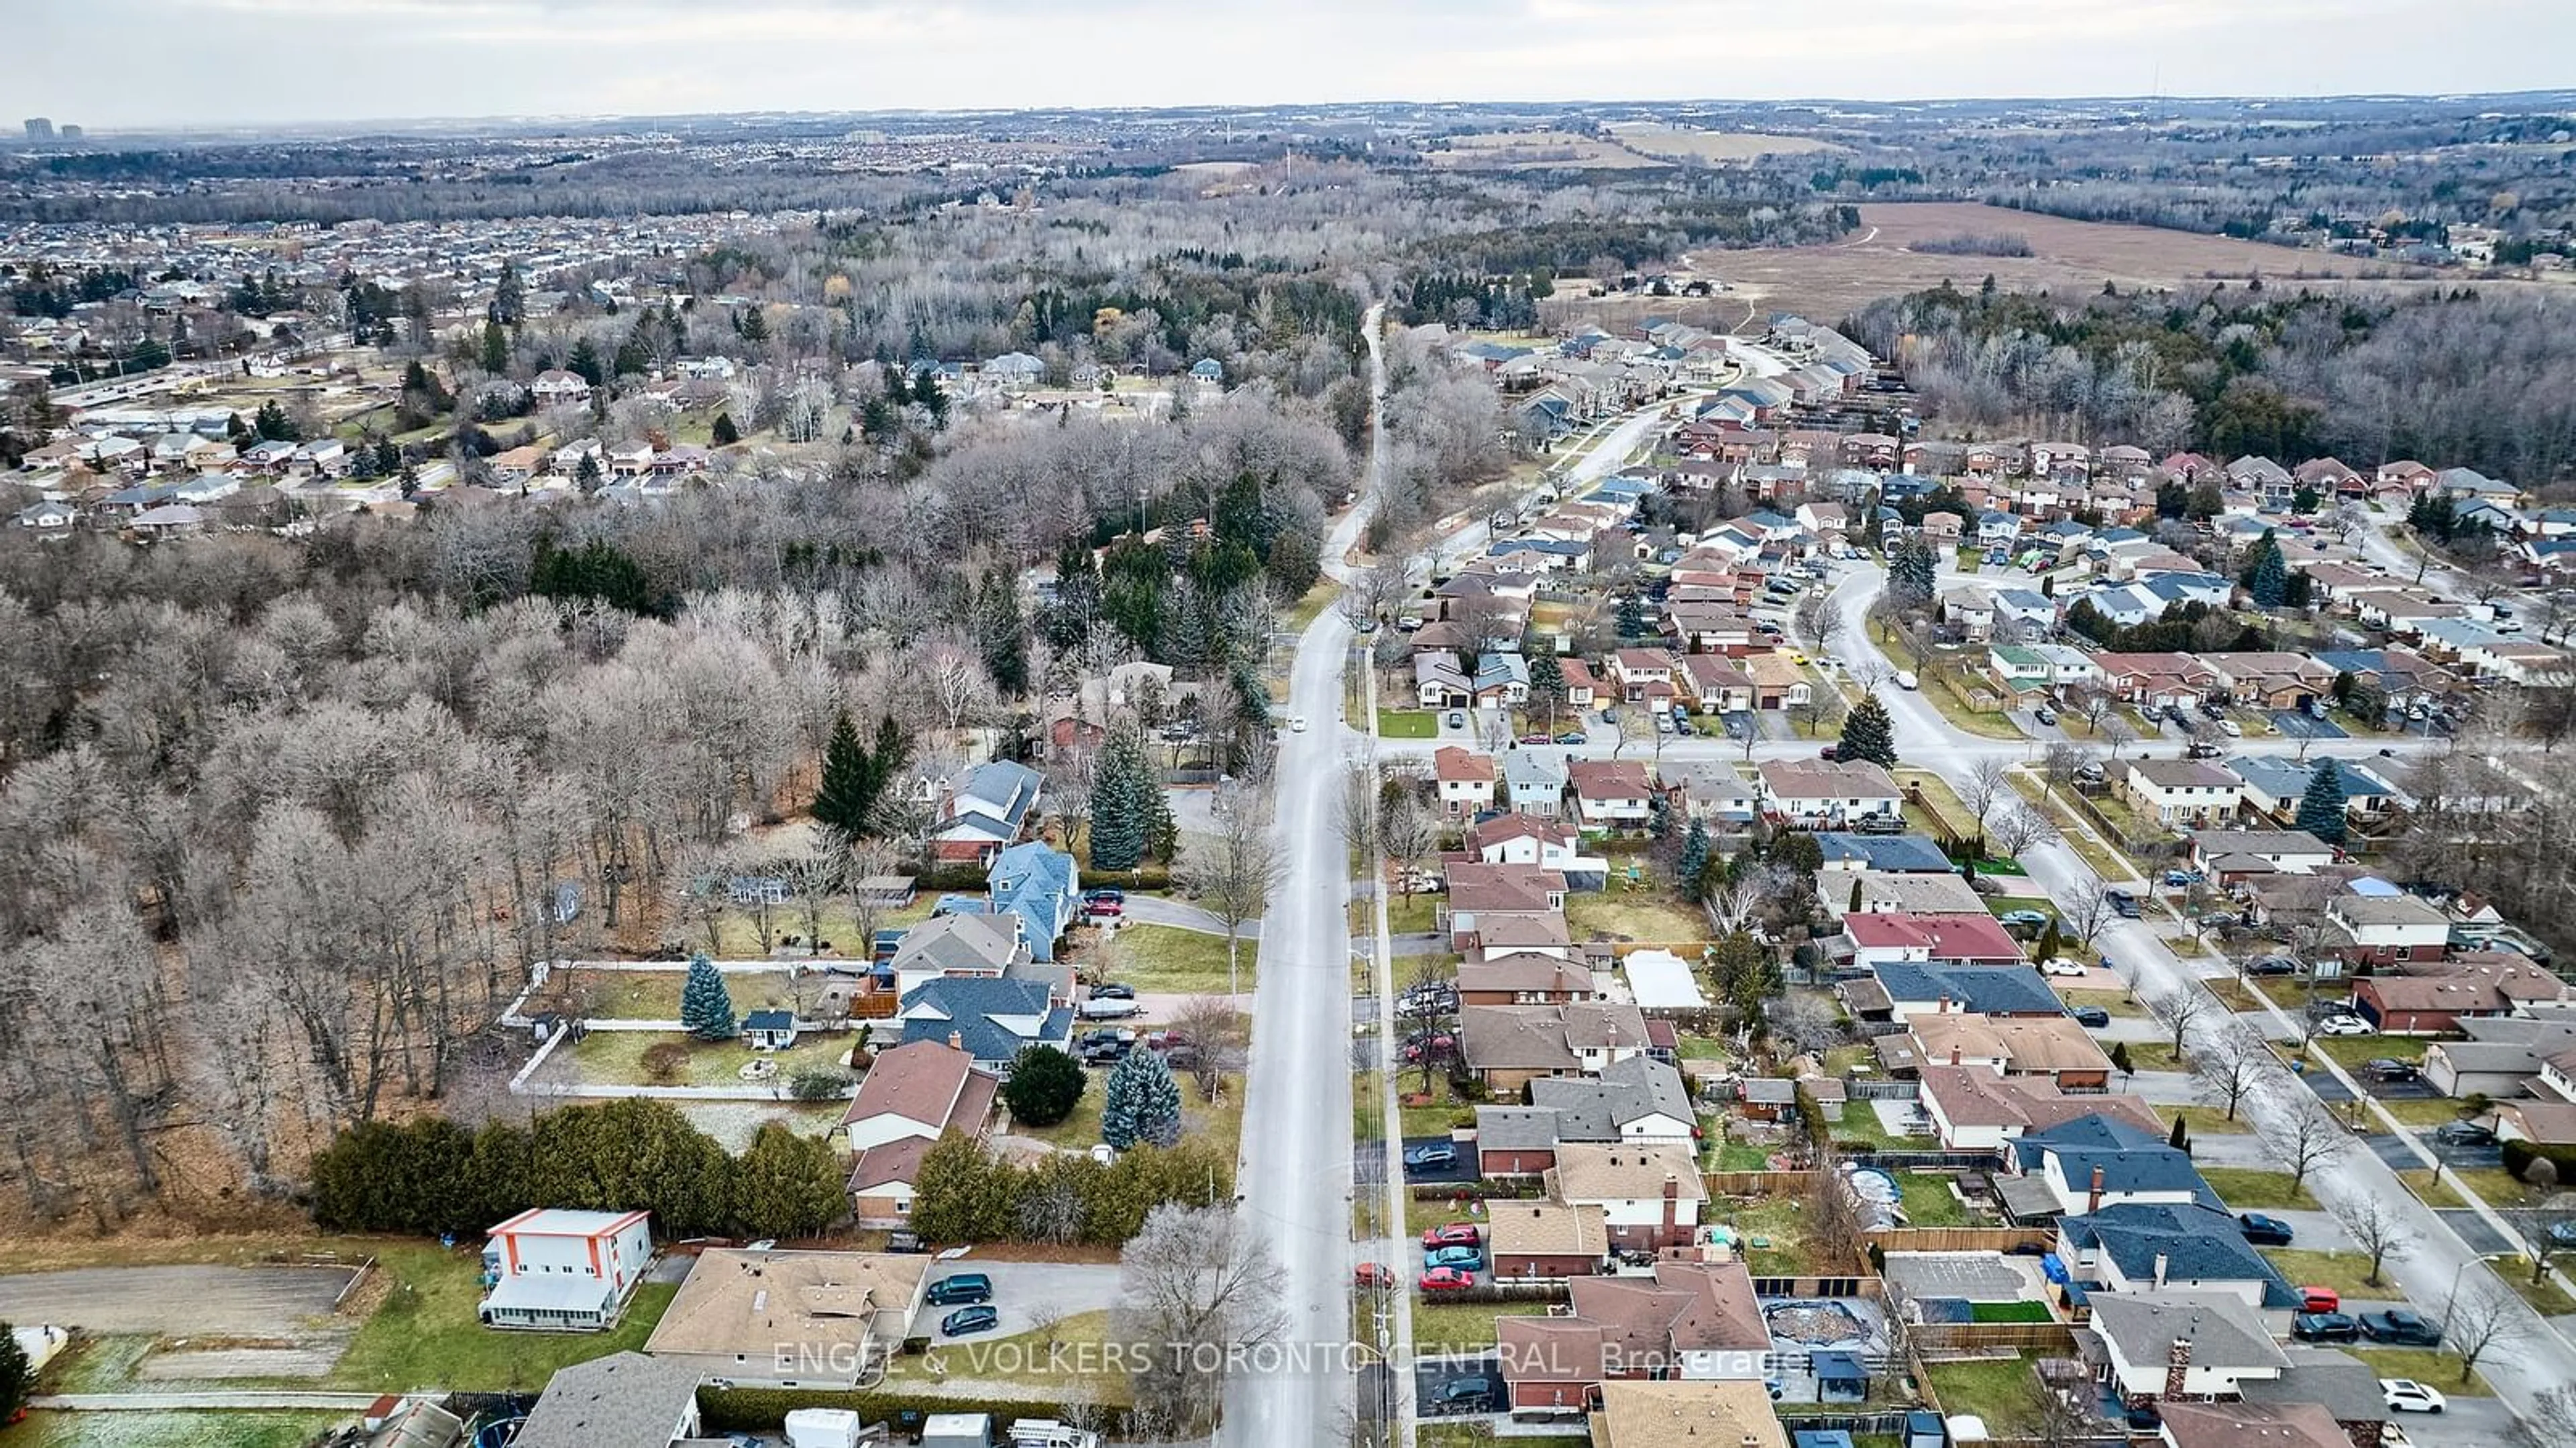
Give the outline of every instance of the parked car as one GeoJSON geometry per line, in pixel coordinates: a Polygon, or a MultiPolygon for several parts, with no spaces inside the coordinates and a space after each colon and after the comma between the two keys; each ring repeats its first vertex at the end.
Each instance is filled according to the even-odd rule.
{"type": "Polygon", "coordinates": [[[1391,1286],[1397,1281],[1394,1270],[1386,1264],[1374,1262],[1362,1262],[1354,1268],[1354,1285],[1364,1287],[1391,1286]]]}
{"type": "Polygon", "coordinates": [[[1422,1292],[1429,1294],[1470,1290],[1476,1285],[1474,1273],[1453,1268],[1434,1268],[1422,1274],[1417,1284],[1422,1292]]]}
{"type": "Polygon", "coordinates": [[[2173,869],[2165,872],[2163,876],[2163,884],[2172,888],[2185,888],[2194,883],[2201,881],[2204,877],[2201,871],[2188,869],[2173,869]]]}
{"type": "MultiPolygon", "coordinates": [[[[2467,1121],[2452,1121],[2438,1127],[2430,1134],[2435,1141],[2449,1145],[2472,1146],[2493,1146],[2499,1140],[2491,1128],[2467,1121]]],[[[2552,1226],[2553,1241],[2576,1242],[2576,1222],[2564,1222],[2552,1226]],[[2561,1227],[2569,1229],[2565,1237],[2556,1235],[2561,1227]]]]}
{"type": "Polygon", "coordinates": [[[1481,1245],[1481,1230],[1473,1223],[1450,1223],[1428,1229],[1421,1235],[1424,1248],[1463,1246],[1475,1247],[1481,1245]]]}
{"type": "Polygon", "coordinates": [[[2437,1414],[2444,1411],[2446,1400],[2440,1392],[2418,1382],[2406,1379],[2381,1379],[2380,1383],[2386,1407],[2392,1411],[2432,1413],[2437,1414]]]}
{"type": "Polygon", "coordinates": [[[2234,719],[2221,719],[2218,724],[2221,733],[2230,738],[2241,738],[2243,732],[2241,727],[2234,719]]]}
{"type": "Polygon", "coordinates": [[[1456,1165],[1456,1151],[1454,1145],[1446,1142],[1436,1142],[1410,1147],[1404,1153],[1404,1165],[1413,1169],[1443,1169],[1456,1165]]]}
{"type": "Polygon", "coordinates": [[[1426,1267],[1435,1268],[1452,1268],[1473,1272],[1482,1268],[1484,1260],[1480,1248],[1472,1246],[1446,1246],[1429,1250],[1425,1256],[1426,1267]]]}
{"type": "Polygon", "coordinates": [[[2368,1022],[2358,1015],[2347,1013],[2338,1013],[2327,1017],[2319,1023],[2316,1029],[2318,1034],[2330,1036],[2354,1036],[2372,1034],[2372,1029],[2368,1022]]]}
{"type": "Polygon", "coordinates": [[[2358,1322],[2360,1331],[2373,1342],[2390,1345],[2431,1347],[2438,1346],[2442,1338],[2442,1327],[2410,1309],[2399,1308],[2359,1315],[2358,1322]]]}
{"type": "Polygon", "coordinates": [[[2050,917],[2047,912],[2033,909],[2017,909],[2004,912],[1997,917],[1999,923],[2008,928],[2043,929],[2050,917]]]}
{"type": "Polygon", "coordinates": [[[1113,904],[1123,904],[1126,898],[1122,889],[1105,887],[1087,890],[1083,893],[1082,899],[1086,905],[1113,904]]]}
{"type": "Polygon", "coordinates": [[[2377,1081],[2392,1083],[2414,1082],[2421,1079],[2421,1071],[2415,1064],[2394,1058],[2375,1058],[2365,1063],[2364,1073],[2377,1081]]]}
{"type": "Polygon", "coordinates": [[[2301,1298],[2303,1312],[2311,1314],[2340,1314],[2341,1304],[2339,1292],[2331,1288],[2313,1285],[2307,1285],[2296,1288],[2301,1298]]]}
{"type": "Polygon", "coordinates": [[[1894,675],[1894,681],[1900,689],[1911,691],[1919,688],[1919,681],[1917,675],[1911,670],[1899,670],[1894,675]]]}
{"type": "Polygon", "coordinates": [[[2052,726],[2057,723],[2058,717],[2055,711],[2047,705],[2041,705],[2034,709],[2033,716],[2035,722],[2044,726],[2052,726]]]}
{"type": "Polygon", "coordinates": [[[942,1336],[953,1338],[996,1329],[999,1324],[998,1310],[990,1306],[971,1306],[960,1309],[945,1316],[940,1323],[942,1336]]]}
{"type": "Polygon", "coordinates": [[[1292,715],[1289,721],[1290,729],[1294,732],[1305,732],[1307,727],[1306,718],[1302,715],[1292,715]]]}
{"type": "Polygon", "coordinates": [[[2107,1009],[2099,1006],[2085,1006],[2076,1008],[2071,1012],[2072,1016],[2080,1026],[2090,1029],[2100,1029],[2109,1027],[2112,1018],[2107,1009]]]}
{"type": "Polygon", "coordinates": [[[1548,745],[1555,742],[1554,736],[1543,732],[1537,732],[1521,736],[1518,741],[1521,745],[1548,745]]]}
{"type": "Polygon", "coordinates": [[[1111,900],[1103,901],[1085,901],[1084,911],[1087,916],[1094,919],[1123,917],[1123,902],[1111,900]]]}
{"type": "Polygon", "coordinates": [[[1131,985],[1114,982],[1107,982],[1093,986],[1090,993],[1092,999],[1123,1000],[1133,1000],[1136,995],[1131,985]]]}
{"type": "Polygon", "coordinates": [[[2056,977],[2083,977],[2087,970],[2077,961],[2061,958],[2051,958],[2040,967],[2044,975],[2056,977]]]}
{"type": "Polygon", "coordinates": [[[2275,954],[2254,957],[2245,964],[2245,973],[2251,976],[2284,976],[2295,975],[2298,971],[2298,962],[2291,957],[2275,954]]]}
{"type": "Polygon", "coordinates": [[[1141,1007],[1132,999],[1094,996],[1081,1004],[1077,1013],[1080,1018],[1088,1020],[1114,1020],[1131,1018],[1140,1013],[1141,1007]]]}
{"type": "Polygon", "coordinates": [[[1464,728],[1466,724],[1466,717],[1464,711],[1452,710],[1447,716],[1447,724],[1451,729],[1464,728]]]}
{"type": "Polygon", "coordinates": [[[1483,1375],[1451,1379],[1437,1387],[1430,1396],[1430,1403],[1434,1408],[1479,1407],[1492,1403],[1495,1391],[1495,1381],[1483,1375]]]}
{"type": "Polygon", "coordinates": [[[2294,1235],[2290,1226],[2276,1218],[2261,1213],[2240,1213],[2238,1219],[2241,1232],[2247,1242],[2257,1245],[2287,1246],[2292,1243],[2294,1235]]]}
{"type": "Polygon", "coordinates": [[[1556,736],[1554,742],[1565,745],[1577,745],[1585,743],[1588,737],[1584,732],[1577,730],[1562,733],[1556,736]]]}
{"type": "Polygon", "coordinates": [[[984,1273],[955,1273],[934,1282],[925,1292],[924,1301],[927,1305],[943,1306],[989,1302],[993,1295],[991,1279],[984,1273]]]}
{"type": "Polygon", "coordinates": [[[2186,756],[2191,759],[2209,759],[2218,757],[2221,751],[2216,744],[2205,741],[2196,740],[2187,745],[2186,756]]]}
{"type": "Polygon", "coordinates": [[[2138,900],[2127,890],[2115,887],[2105,890],[2105,897],[2116,914],[2126,919],[2139,919],[2141,914],[2138,900]]]}
{"type": "Polygon", "coordinates": [[[2291,1329],[2294,1339],[2310,1342],[2353,1342],[2359,1339],[2358,1325],[2351,1316],[2338,1312],[2301,1312],[2292,1316],[2291,1329]]]}

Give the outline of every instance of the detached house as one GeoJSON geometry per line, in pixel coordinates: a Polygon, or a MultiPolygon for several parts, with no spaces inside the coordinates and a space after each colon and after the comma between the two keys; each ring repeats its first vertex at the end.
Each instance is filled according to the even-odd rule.
{"type": "Polygon", "coordinates": [[[1001,1082],[998,1074],[978,1068],[965,1050],[944,1041],[917,1040],[880,1053],[840,1123],[855,1157],[847,1188],[860,1226],[897,1225],[908,1218],[921,1157],[949,1130],[980,1139],[985,1134],[1001,1082]]]}
{"type": "Polygon", "coordinates": [[[1610,1145],[1567,1143],[1559,1146],[1556,1166],[1546,1176],[1549,1197],[1566,1205],[1599,1207],[1615,1249],[1649,1250],[1686,1243],[1695,1235],[1706,1190],[1698,1171],[1695,1146],[1675,1143],[1610,1145]]]}
{"type": "Polygon", "coordinates": [[[1035,816],[1044,778],[1026,765],[999,761],[972,767],[943,789],[939,824],[932,833],[932,854],[943,863],[989,864],[1004,848],[1018,840],[1035,816]]]}
{"type": "MultiPolygon", "coordinates": [[[[1771,1347],[1769,1330],[1747,1269],[1739,1262],[1675,1261],[1658,1262],[1651,1276],[1572,1278],[1570,1310],[1538,1317],[1516,1316],[1499,1319],[1500,1355],[1509,1409],[1516,1418],[1542,1418],[1579,1415],[1601,1402],[1604,1382],[1663,1378],[1658,1387],[1705,1384],[1707,1397],[1723,1398],[1725,1383],[1759,1393],[1771,1347]]],[[[1675,1437],[1639,1436],[1637,1444],[1685,1442],[1691,1434],[1675,1437]]],[[[1739,1439],[1710,1437],[1711,1448],[1737,1448],[1739,1439]]]]}
{"type": "Polygon", "coordinates": [[[2361,891],[2347,890],[2331,896],[2326,905],[2326,921],[2340,936],[2340,954],[2355,965],[2438,960],[2448,951],[2449,921],[2440,909],[2421,899],[2372,880],[2361,891]]]}
{"type": "Polygon", "coordinates": [[[2242,802],[2242,781],[2231,771],[2198,760],[2130,759],[2122,791],[2135,808],[2167,826],[2206,826],[2234,819],[2242,802]]]}
{"type": "Polygon", "coordinates": [[[1570,760],[1566,766],[1568,788],[1573,798],[1576,820],[1587,833],[1642,830],[1650,823],[1656,791],[1643,763],[1594,760],[1570,760]]]}
{"type": "Polygon", "coordinates": [[[1564,813],[1564,796],[1569,782],[1565,758],[1554,750],[1540,751],[1516,747],[1503,754],[1502,767],[1505,809],[1547,820],[1558,818],[1564,813]]]}
{"type": "Polygon", "coordinates": [[[1796,829],[1843,830],[1869,819],[1901,820],[1903,795],[1885,769],[1873,762],[1799,759],[1766,761],[1758,766],[1765,810],[1796,829]]]}
{"type": "Polygon", "coordinates": [[[1608,1002],[1561,1005],[1511,1006],[1462,1006],[1459,1015],[1460,1052],[1465,1065],[1494,1092],[1511,1093],[1542,1077],[1593,1074],[1618,1061],[1644,1054],[1648,1043],[1644,1018],[1635,1006],[1608,1002]]]}
{"type": "Polygon", "coordinates": [[[1494,760],[1489,756],[1456,746],[1444,746],[1434,752],[1434,770],[1441,811],[1453,818],[1470,816],[1492,809],[1495,799],[1497,774],[1494,760]]]}

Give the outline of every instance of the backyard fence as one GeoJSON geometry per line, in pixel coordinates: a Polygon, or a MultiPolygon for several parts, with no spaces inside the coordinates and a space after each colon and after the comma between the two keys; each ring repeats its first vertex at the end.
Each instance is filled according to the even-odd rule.
{"type": "MultiPolygon", "coordinates": [[[[1852,1100],[1915,1100],[1920,1098],[1920,1083],[1913,1081],[1881,1080],[1853,1080],[1844,1082],[1846,1098],[1852,1100]]],[[[1901,1031],[1906,1028],[1900,1025],[1895,1029],[1901,1031]]]]}
{"type": "Polygon", "coordinates": [[[1961,1355],[2003,1350],[2066,1357],[2079,1355],[2072,1328],[2062,1322],[2038,1323],[1952,1323],[1920,1324],[1908,1329],[1922,1351],[1961,1355]]]}
{"type": "Polygon", "coordinates": [[[2053,1251],[2056,1241],[2054,1234],[2043,1229],[1987,1227],[1889,1227],[1868,1230],[1862,1235],[1867,1246],[1883,1252],[2010,1252],[2035,1246],[2053,1251]]]}

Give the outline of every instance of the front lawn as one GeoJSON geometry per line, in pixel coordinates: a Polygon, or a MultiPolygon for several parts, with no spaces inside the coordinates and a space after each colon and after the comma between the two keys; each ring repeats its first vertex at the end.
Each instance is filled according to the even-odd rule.
{"type": "Polygon", "coordinates": [[[2477,1195],[2493,1208],[2517,1208],[2523,1206],[2531,1193],[2529,1187],[2499,1167],[2463,1170],[2445,1166],[2441,1173],[2445,1181],[2455,1188],[2464,1187],[2477,1195]]]}
{"type": "Polygon", "coordinates": [[[2318,1036],[2310,1042],[2311,1049],[2329,1057],[2348,1070],[2355,1070],[2370,1060],[2385,1058],[2419,1064],[2432,1041],[2422,1037],[2344,1036],[2318,1036]]]}
{"type": "Polygon", "coordinates": [[[2494,1397],[2494,1393],[2481,1374],[2469,1372],[2463,1382],[2462,1360],[2455,1354],[2436,1348],[2389,1348],[2364,1346],[2353,1349],[2354,1355],[2366,1361],[2381,1378],[2411,1378],[2448,1396],[2471,1397],[2494,1397]]]}
{"type": "Polygon", "coordinates": [[[2293,1187],[2290,1173],[2258,1169],[2214,1166],[2201,1168],[2200,1174],[2232,1210],[2315,1210],[2319,1204],[2304,1184],[2293,1187]]]}
{"type": "MultiPolygon", "coordinates": [[[[2147,1015],[2144,1006],[2125,991],[2111,990],[2062,990],[2059,995],[2071,1007],[2097,1007],[2116,1017],[2141,1018],[2147,1015]]],[[[2132,1043],[2132,1057],[2134,1065],[2136,1043],[2132,1043]]]]}
{"type": "MultiPolygon", "coordinates": [[[[2464,1103],[2454,1098],[2426,1098],[2422,1099],[2381,1100],[2377,1104],[2400,1122],[2417,1129],[2428,1129],[2459,1120],[2468,1114],[2464,1103]]],[[[2366,1118],[2365,1124],[2375,1126],[2375,1118],[2366,1118]]]]}
{"type": "MultiPolygon", "coordinates": [[[[1194,1080],[1185,1073],[1176,1073],[1180,1080],[1185,1140],[1201,1141],[1220,1150],[1231,1160],[1240,1137],[1242,1116],[1242,1077],[1228,1076],[1215,1103],[1204,1100],[1194,1080]]],[[[1013,1134],[1040,1140],[1063,1150],[1083,1151],[1100,1142],[1101,1109],[1108,1067],[1086,1069],[1087,1087],[1072,1113],[1063,1121],[1043,1129],[1014,1123],[1013,1134]]]]}
{"type": "Polygon", "coordinates": [[[2141,1072],[2175,1072],[2189,1069],[2187,1059],[2175,1051],[2169,1037],[2161,1040],[2147,1041],[2130,1041],[2128,1055],[2135,1070],[2141,1072]]]}
{"type": "MultiPolygon", "coordinates": [[[[1121,926],[1110,953],[1112,978],[1141,992],[1181,995],[1225,995],[1230,987],[1225,936],[1158,924],[1121,926]]],[[[1246,994],[1255,986],[1257,951],[1256,927],[1247,925],[1239,942],[1240,986],[1246,994]]]]}
{"type": "Polygon", "coordinates": [[[621,1351],[640,1349],[676,1293],[677,1285],[647,1282],[638,1288],[619,1326],[605,1333],[559,1333],[492,1330],[481,1325],[476,1314],[482,1295],[480,1253],[467,1248],[449,1250],[423,1243],[383,1245],[377,1249],[379,1268],[392,1276],[392,1290],[357,1334],[323,1386],[341,1390],[401,1392],[428,1385],[463,1391],[540,1391],[557,1369],[621,1351]]]}
{"type": "Polygon", "coordinates": [[[2232,978],[2211,979],[2203,983],[2211,995],[2217,998],[2229,1011],[2237,1013],[2253,1012],[2263,1009],[2263,1003],[2251,988],[2242,981],[2232,978]]]}
{"type": "Polygon", "coordinates": [[[1657,891],[1643,889],[1611,890],[1569,894],[1565,913],[1570,933],[1577,942],[1597,938],[1667,944],[1694,944],[1708,937],[1707,917],[1657,891]]]}
{"type": "Polygon", "coordinates": [[[2435,1171],[2425,1169],[2410,1169],[2397,1172],[2400,1181],[2427,1206],[2439,1209],[2466,1208],[2467,1202],[2452,1188],[2446,1171],[2437,1183],[2435,1171]]]}
{"type": "Polygon", "coordinates": [[[1454,1303],[1417,1300],[1412,1309],[1414,1344],[1417,1352],[1469,1351],[1494,1348],[1498,1336],[1497,1317],[1503,1315],[1544,1316],[1549,1304],[1544,1301],[1497,1303],[1454,1303]]]}
{"type": "MultiPolygon", "coordinates": [[[[919,1357],[896,1355],[890,1362],[885,1382],[890,1390],[934,1386],[949,1378],[986,1379],[1007,1378],[1013,1383],[1060,1392],[1076,1388],[1096,1391],[1104,1402],[1126,1402],[1130,1391],[1125,1375],[1097,1371],[1104,1359],[1100,1347],[1108,1340],[1110,1313],[1101,1310],[1072,1314],[1053,1325],[1008,1337],[976,1338],[938,1344],[919,1357]],[[1088,1363],[1095,1371],[1081,1371],[1088,1363]]],[[[923,1332],[936,1325],[926,1313],[923,1332]]]]}
{"type": "Polygon", "coordinates": [[[1381,707],[1378,712],[1378,732],[1382,738],[1432,740],[1438,736],[1440,715],[1435,711],[1412,709],[1398,709],[1381,707]]]}
{"type": "Polygon", "coordinates": [[[2369,1268],[2368,1255],[2355,1251],[2323,1251],[2289,1248],[2262,1248],[2263,1255],[2270,1259],[2291,1283],[2298,1286],[2320,1286],[2332,1289],[2345,1296],[2373,1300],[2405,1300],[2405,1293],[2392,1274],[2383,1271],[2381,1282],[2375,1285],[2365,1281],[2369,1268]]]}
{"type": "Polygon", "coordinates": [[[1435,930],[1438,897],[1429,893],[1397,894],[1388,897],[1388,928],[1392,935],[1428,934],[1435,930]]]}
{"type": "Polygon", "coordinates": [[[2039,1389],[2029,1361],[2017,1355],[2005,1358],[1927,1363],[1924,1373],[1944,1415],[1970,1414],[1981,1418],[1990,1434],[2001,1439],[2031,1436],[2038,1428],[2039,1389]]]}
{"type": "MultiPolygon", "coordinates": [[[[666,971],[572,971],[561,977],[565,999],[572,1009],[592,1019],[676,1021],[679,1017],[681,997],[686,977],[686,967],[676,966],[666,971]]],[[[802,1004],[792,978],[784,973],[728,974],[723,978],[737,1016],[762,1008],[799,1008],[802,1004]]]]}
{"type": "Polygon", "coordinates": [[[8,1448],[166,1448],[172,1444],[190,1448],[302,1448],[325,1439],[332,1429],[354,1420],[354,1412],[266,1410],[181,1410],[98,1412],[35,1411],[7,1433],[8,1448]]]}
{"type": "Polygon", "coordinates": [[[2223,1107],[2205,1104],[2192,1104],[2179,1106],[2158,1105],[2155,1109],[2169,1121],[2177,1116],[2187,1121],[2190,1136],[2248,1134],[2254,1129],[2241,1110],[2235,1119],[2228,1118],[2223,1107]]]}

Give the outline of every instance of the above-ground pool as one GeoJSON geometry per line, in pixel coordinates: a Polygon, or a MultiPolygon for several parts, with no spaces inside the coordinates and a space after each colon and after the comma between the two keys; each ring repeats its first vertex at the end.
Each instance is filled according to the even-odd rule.
{"type": "Polygon", "coordinates": [[[1773,1339],[1813,1348],[1860,1341],[1867,1336],[1867,1328],[1857,1313],[1844,1303],[1832,1300],[1792,1299],[1772,1302],[1763,1308],[1766,1323],[1773,1339]]]}

